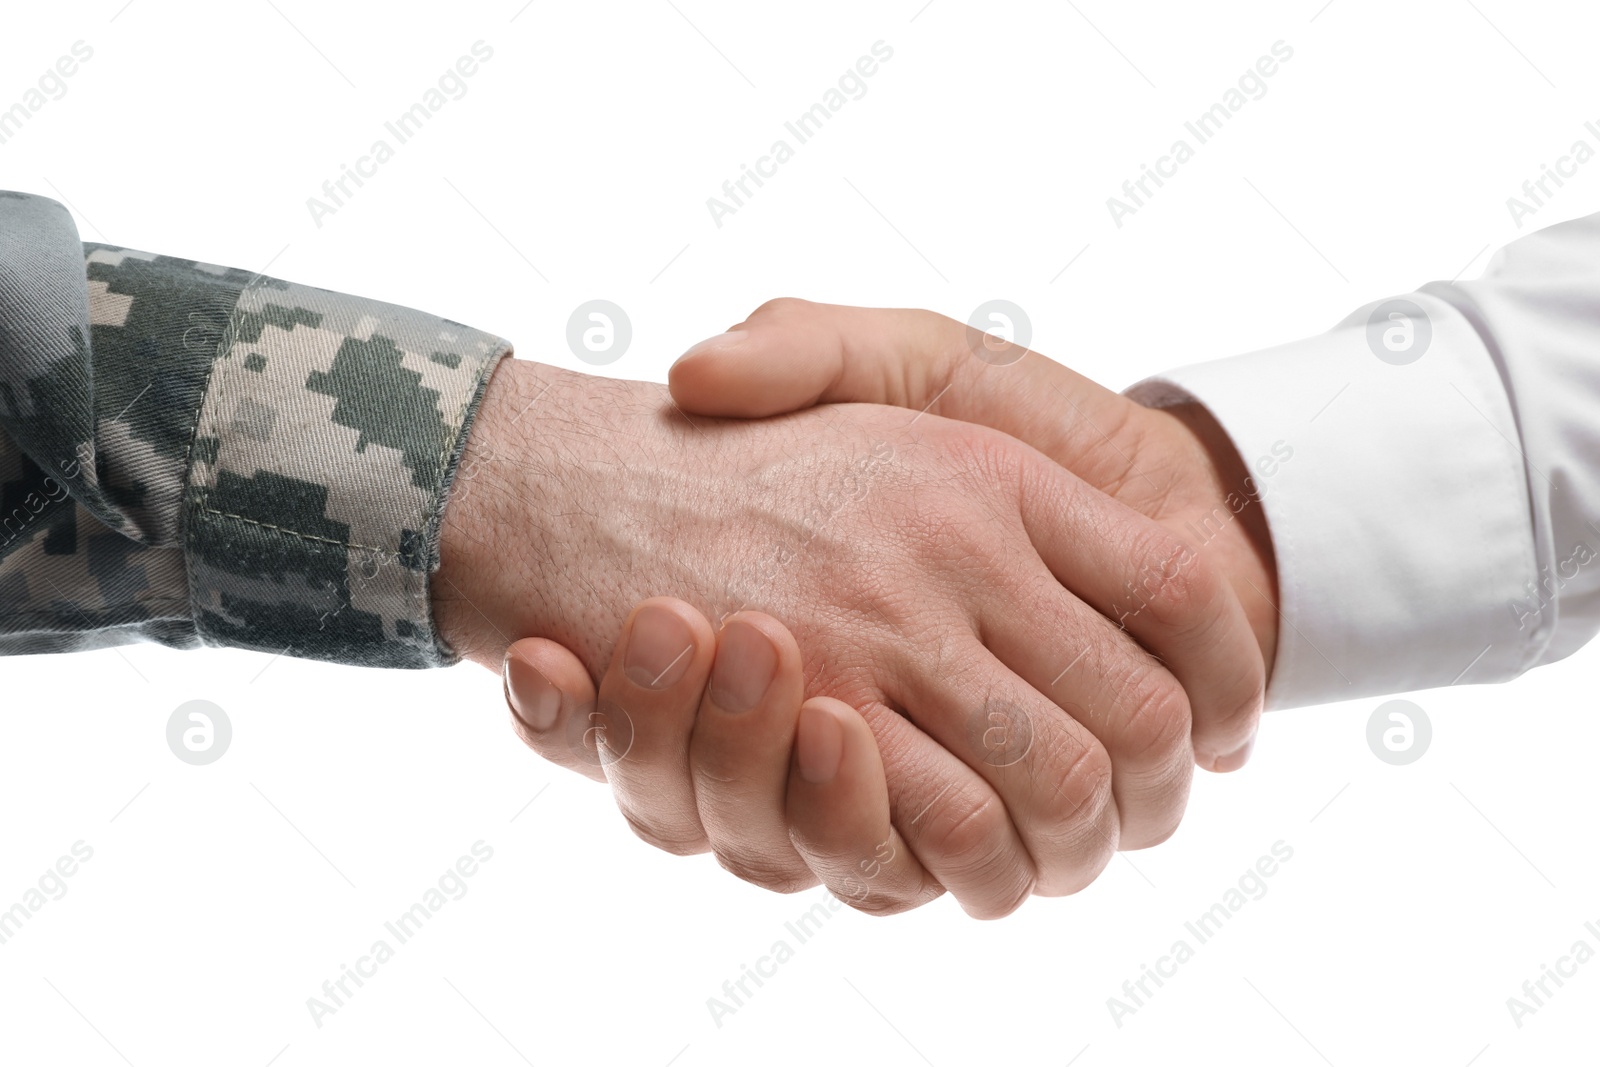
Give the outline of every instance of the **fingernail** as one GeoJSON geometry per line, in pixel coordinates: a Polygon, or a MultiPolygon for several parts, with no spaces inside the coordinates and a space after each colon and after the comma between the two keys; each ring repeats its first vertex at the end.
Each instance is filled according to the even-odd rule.
{"type": "Polygon", "coordinates": [[[709,687],[712,703],[726,712],[741,713],[754,708],[761,700],[772,683],[777,668],[777,653],[772,643],[762,631],[750,623],[736,619],[726,625],[720,639],[709,687]]]}
{"type": "Polygon", "coordinates": [[[697,343],[684,352],[680,359],[715,349],[723,350],[735,347],[744,341],[747,335],[744,331],[734,330],[721,333],[708,338],[697,343]]]}
{"type": "Polygon", "coordinates": [[[1231,753],[1217,758],[1213,763],[1212,770],[1218,773],[1227,773],[1237,770],[1246,764],[1252,752],[1256,738],[1253,734],[1251,739],[1238,749],[1231,753]]]}
{"type": "Polygon", "coordinates": [[[506,697],[514,713],[530,729],[541,732],[548,730],[554,725],[561,703],[561,692],[531,664],[515,656],[507,656],[503,674],[506,697]]]}
{"type": "Polygon", "coordinates": [[[659,604],[648,604],[635,617],[629,636],[624,662],[624,675],[635,684],[646,689],[658,690],[670,687],[683,676],[692,658],[693,638],[686,623],[674,612],[659,604]]]}
{"type": "Polygon", "coordinates": [[[809,783],[819,785],[832,781],[839,769],[842,758],[843,738],[842,728],[832,714],[812,706],[802,706],[796,733],[796,756],[801,776],[809,783]]]}

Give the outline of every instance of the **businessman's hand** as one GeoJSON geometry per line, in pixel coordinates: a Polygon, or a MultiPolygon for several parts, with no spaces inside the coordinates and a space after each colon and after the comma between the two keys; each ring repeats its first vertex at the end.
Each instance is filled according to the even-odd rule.
{"type": "MultiPolygon", "coordinates": [[[[1160,409],[1144,407],[1044,357],[930,311],[846,307],[783,298],[763,305],[744,322],[689,349],[672,369],[669,380],[673,398],[692,415],[756,418],[837,402],[885,403],[988,426],[1023,440],[1092,484],[1159,522],[1228,579],[1256,634],[1261,662],[1270,670],[1277,642],[1276,577],[1271,542],[1256,494],[1257,484],[1222,430],[1202,407],[1190,404],[1160,409]]],[[[1194,744],[1198,763],[1214,770],[1235,770],[1249,756],[1239,729],[1256,723],[1196,716],[1194,744]]],[[[1211,704],[1210,695],[1189,688],[1197,707],[1211,704]]]]}
{"type": "MultiPolygon", "coordinates": [[[[1256,643],[1228,585],[1173,534],[1006,435],[974,425],[878,406],[844,404],[755,423],[683,418],[659,386],[612,381],[509,360],[492,378],[445,516],[433,598],[442,634],[469,657],[498,668],[511,635],[546,637],[573,650],[590,673],[599,676],[631,606],[648,595],[678,595],[718,618],[747,607],[785,621],[800,644],[810,692],[838,697],[861,711],[882,752],[894,824],[927,871],[975,915],[1007,914],[1032,892],[1058,895],[1087,885],[1116,848],[1155,844],[1174,829],[1188,796],[1191,710],[1209,744],[1243,745],[1259,708],[1264,679],[1256,643]]],[[[640,835],[672,851],[698,851],[705,840],[685,814],[696,811],[672,723],[632,722],[639,753],[606,769],[621,806],[640,835]]],[[[643,686],[671,686],[689,666],[690,630],[668,624],[630,640],[625,669],[643,686]]]]}

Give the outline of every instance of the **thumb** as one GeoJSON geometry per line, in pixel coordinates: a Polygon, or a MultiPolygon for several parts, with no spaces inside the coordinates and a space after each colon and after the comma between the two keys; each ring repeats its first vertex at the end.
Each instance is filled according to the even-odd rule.
{"type": "Polygon", "coordinates": [[[802,409],[819,403],[858,402],[922,407],[945,383],[960,358],[970,355],[959,324],[930,312],[894,309],[869,309],[780,298],[762,305],[745,321],[690,348],[669,371],[669,386],[675,401],[687,411],[710,416],[757,418],[802,409]]]}
{"type": "Polygon", "coordinates": [[[606,781],[604,770],[597,762],[585,758],[579,742],[584,728],[582,720],[595,708],[596,688],[581,660],[564,646],[545,639],[524,638],[509,645],[502,668],[504,693],[516,733],[532,749],[547,760],[599,781],[606,781]]]}
{"type": "Polygon", "coordinates": [[[907,309],[872,309],[781,299],[763,305],[742,323],[687,350],[669,371],[669,387],[675,401],[689,414],[756,419],[825,403],[852,402],[888,404],[987,426],[1014,436],[1093,481],[1098,460],[1110,468],[1125,465],[1123,436],[1138,405],[1038,353],[933,312],[907,309]]]}

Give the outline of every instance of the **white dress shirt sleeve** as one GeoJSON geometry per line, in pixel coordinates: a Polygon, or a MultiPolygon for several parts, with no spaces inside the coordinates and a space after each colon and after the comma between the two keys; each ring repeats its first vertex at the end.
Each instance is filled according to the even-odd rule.
{"type": "Polygon", "coordinates": [[[1478,281],[1430,284],[1406,297],[1366,305],[1320,336],[1250,354],[1174,370],[1131,387],[1128,394],[1151,407],[1193,399],[1205,405],[1223,425],[1251,473],[1268,521],[1277,560],[1281,623],[1267,706],[1280,708],[1455,684],[1500,681],[1573,653],[1600,627],[1600,214],[1541,230],[1498,251],[1478,281]]]}

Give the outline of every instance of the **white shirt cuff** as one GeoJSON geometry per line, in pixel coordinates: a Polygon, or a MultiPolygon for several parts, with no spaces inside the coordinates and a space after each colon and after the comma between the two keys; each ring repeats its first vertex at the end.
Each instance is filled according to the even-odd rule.
{"type": "Polygon", "coordinates": [[[1269,524],[1277,562],[1281,628],[1266,701],[1269,708],[1299,706],[1462,683],[1504,681],[1524,670],[1533,630],[1516,612],[1537,569],[1526,469],[1506,388],[1482,340],[1458,310],[1434,296],[1417,294],[1363,306],[1324,335],[1236,357],[1180,368],[1134,385],[1127,393],[1148,407],[1198,400],[1219,420],[1250,470],[1269,524]]]}

